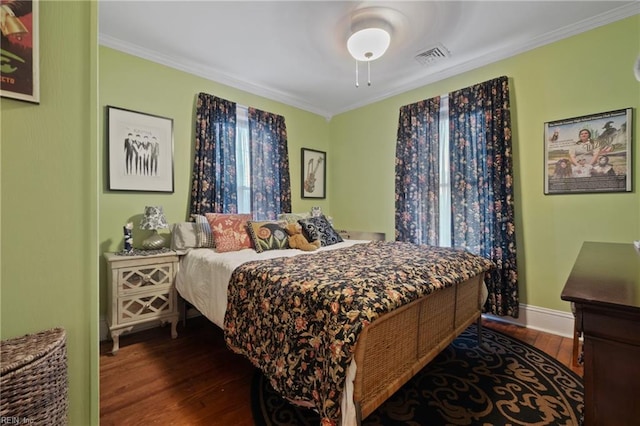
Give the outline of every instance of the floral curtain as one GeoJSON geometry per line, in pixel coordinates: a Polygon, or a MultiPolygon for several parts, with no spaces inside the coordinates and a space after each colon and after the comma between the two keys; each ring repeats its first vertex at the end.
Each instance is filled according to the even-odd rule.
{"type": "Polygon", "coordinates": [[[471,252],[490,259],[498,265],[485,281],[489,291],[489,297],[484,310],[497,315],[518,316],[518,298],[513,187],[513,166],[508,77],[499,78],[449,93],[450,155],[452,189],[452,246],[463,247],[471,252]]]}
{"type": "Polygon", "coordinates": [[[203,214],[207,212],[226,213],[237,213],[236,160],[236,104],[232,102],[204,93],[199,93],[196,106],[195,139],[195,158],[193,167],[190,214],[203,214]]]}
{"type": "Polygon", "coordinates": [[[400,112],[396,147],[395,186],[396,190],[395,211],[396,240],[434,245],[438,245],[439,209],[438,199],[439,183],[439,120],[440,98],[437,97],[401,107],[400,112]]]}
{"type": "MultiPolygon", "coordinates": [[[[519,310],[515,230],[514,221],[513,168],[508,77],[501,77],[496,79],[454,92],[449,94],[449,154],[451,185],[452,246],[459,247],[494,261],[498,267],[485,279],[490,294],[483,311],[499,315],[518,316],[519,310]]],[[[441,98],[434,98],[402,107],[400,113],[396,151],[396,240],[422,244],[439,245],[439,235],[439,114],[441,98]]]]}
{"type": "Polygon", "coordinates": [[[291,194],[286,126],[284,117],[252,108],[248,109],[250,141],[251,173],[251,209],[255,219],[276,219],[277,214],[291,211],[291,194]]]}

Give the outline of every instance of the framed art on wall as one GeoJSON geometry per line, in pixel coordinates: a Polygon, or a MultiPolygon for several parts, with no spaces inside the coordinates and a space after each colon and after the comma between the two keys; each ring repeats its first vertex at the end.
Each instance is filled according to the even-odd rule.
{"type": "Polygon", "coordinates": [[[1,34],[0,67],[0,96],[36,103],[40,102],[39,77],[39,0],[21,0],[8,2],[2,1],[2,7],[0,7],[0,30],[1,34]]]}
{"type": "Polygon", "coordinates": [[[632,188],[632,108],[622,109],[554,121],[545,123],[544,130],[545,157],[544,186],[544,194],[564,194],[614,192],[630,192],[632,188]]]}
{"type": "Polygon", "coordinates": [[[115,107],[107,105],[107,118],[108,128],[107,135],[109,166],[109,190],[163,192],[174,192],[173,147],[173,119],[115,107]]]}
{"type": "Polygon", "coordinates": [[[301,181],[302,185],[302,198],[309,198],[324,199],[326,196],[326,152],[313,150],[311,149],[301,148],[302,168],[301,181]]]}

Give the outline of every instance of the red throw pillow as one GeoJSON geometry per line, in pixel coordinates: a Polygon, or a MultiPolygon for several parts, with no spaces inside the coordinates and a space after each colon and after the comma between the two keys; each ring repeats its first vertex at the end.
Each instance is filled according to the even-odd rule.
{"type": "Polygon", "coordinates": [[[247,222],[252,219],[252,214],[232,214],[206,213],[205,215],[210,226],[214,239],[215,248],[217,252],[225,252],[236,251],[248,248],[253,248],[252,241],[247,230],[247,222]]]}

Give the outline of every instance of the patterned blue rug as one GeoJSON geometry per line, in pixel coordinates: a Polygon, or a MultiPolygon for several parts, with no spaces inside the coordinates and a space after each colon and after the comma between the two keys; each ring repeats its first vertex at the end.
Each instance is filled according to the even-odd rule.
{"type": "MultiPolygon", "coordinates": [[[[579,425],[583,407],[583,383],[581,377],[545,353],[528,344],[496,331],[486,328],[482,329],[484,347],[478,347],[476,326],[472,325],[428,365],[373,413],[362,421],[363,425],[526,425],[579,425]]],[[[257,426],[319,425],[319,417],[314,411],[290,405],[275,392],[261,373],[257,371],[252,382],[252,407],[254,420],[257,426]]]]}

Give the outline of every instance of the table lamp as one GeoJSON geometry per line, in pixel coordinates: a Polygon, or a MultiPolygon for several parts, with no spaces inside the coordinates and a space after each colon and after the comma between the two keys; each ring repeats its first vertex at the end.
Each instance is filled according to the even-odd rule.
{"type": "Polygon", "coordinates": [[[148,230],[152,230],[153,234],[142,242],[143,249],[150,250],[154,250],[162,248],[165,243],[165,239],[157,233],[157,229],[165,229],[169,227],[163,212],[163,208],[160,206],[146,206],[143,217],[140,223],[140,229],[148,230]]]}

